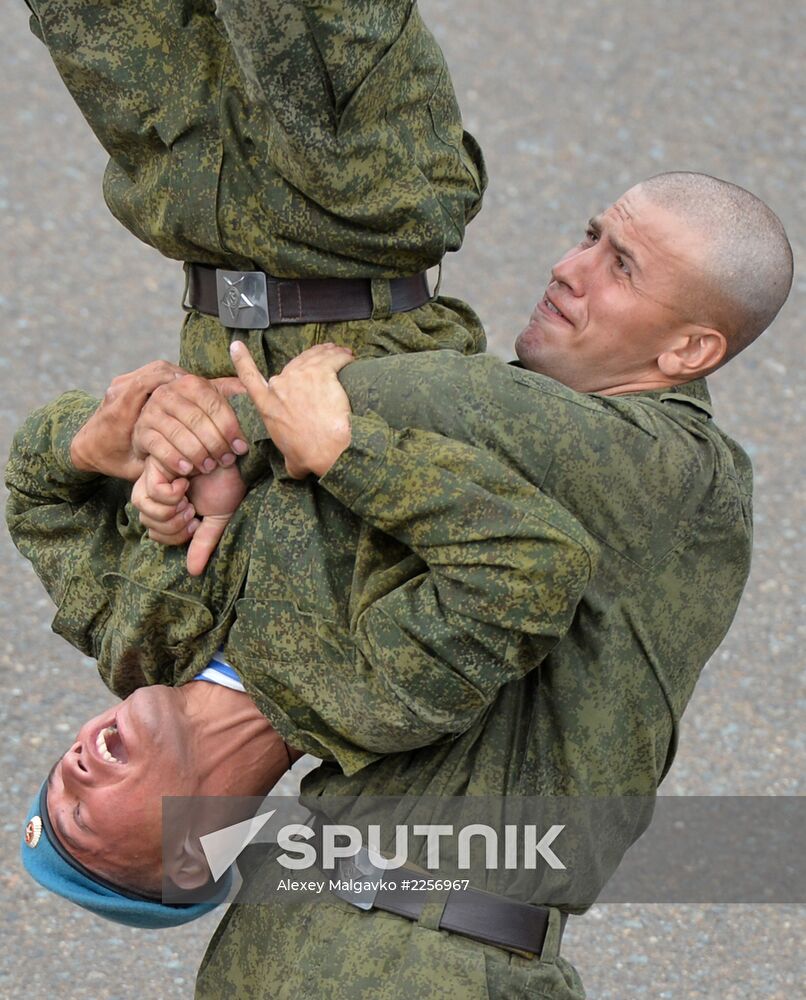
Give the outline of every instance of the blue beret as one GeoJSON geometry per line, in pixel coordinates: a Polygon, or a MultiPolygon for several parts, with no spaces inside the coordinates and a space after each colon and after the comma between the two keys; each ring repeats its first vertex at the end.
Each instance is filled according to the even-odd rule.
{"type": "Polygon", "coordinates": [[[208,887],[203,898],[199,902],[199,893],[193,893],[194,902],[179,904],[166,904],[157,899],[115,886],[89,871],[69,853],[53,831],[47,811],[47,780],[35,797],[27,818],[21,848],[22,863],[29,874],[42,886],[101,917],[119,923],[142,928],[162,928],[180,925],[201,917],[224,901],[232,884],[231,868],[218,883],[208,887]]]}

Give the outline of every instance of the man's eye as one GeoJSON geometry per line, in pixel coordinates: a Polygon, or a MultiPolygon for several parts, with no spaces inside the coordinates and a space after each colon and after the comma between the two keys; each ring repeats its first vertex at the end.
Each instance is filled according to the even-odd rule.
{"type": "Polygon", "coordinates": [[[595,231],[591,229],[587,229],[583,242],[588,243],[596,243],[599,238],[599,234],[595,231]]]}
{"type": "Polygon", "coordinates": [[[618,255],[616,258],[616,263],[618,268],[624,273],[628,275],[630,274],[630,270],[629,265],[622,256],[618,255]]]}

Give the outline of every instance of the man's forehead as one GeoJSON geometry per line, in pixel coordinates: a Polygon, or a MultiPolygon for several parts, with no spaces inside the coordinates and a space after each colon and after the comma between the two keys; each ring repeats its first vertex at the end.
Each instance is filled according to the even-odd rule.
{"type": "Polygon", "coordinates": [[[591,220],[618,252],[623,252],[633,260],[645,276],[671,275],[681,266],[687,271],[696,264],[702,241],[680,217],[648,198],[637,184],[591,220]]]}
{"type": "Polygon", "coordinates": [[[654,215],[652,207],[642,195],[639,186],[630,189],[609,205],[594,216],[596,222],[608,236],[616,236],[622,240],[628,240],[631,236],[641,238],[644,229],[653,230],[654,215]]]}
{"type": "Polygon", "coordinates": [[[649,262],[640,232],[633,224],[633,217],[628,208],[619,201],[602,210],[589,220],[589,226],[606,239],[617,253],[629,259],[640,272],[649,262]]]}

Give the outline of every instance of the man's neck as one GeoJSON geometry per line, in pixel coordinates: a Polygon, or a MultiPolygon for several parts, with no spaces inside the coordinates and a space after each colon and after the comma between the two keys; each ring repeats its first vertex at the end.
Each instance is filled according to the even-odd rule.
{"type": "Polygon", "coordinates": [[[663,389],[670,389],[678,383],[674,383],[667,380],[657,379],[649,379],[645,380],[629,381],[621,384],[596,391],[599,395],[607,396],[611,396],[652,391],[663,389]]]}
{"type": "Polygon", "coordinates": [[[288,748],[283,739],[257,707],[248,694],[204,681],[192,681],[179,689],[184,696],[186,714],[191,720],[195,744],[194,750],[200,777],[200,794],[249,796],[266,794],[301,753],[288,748]]]}

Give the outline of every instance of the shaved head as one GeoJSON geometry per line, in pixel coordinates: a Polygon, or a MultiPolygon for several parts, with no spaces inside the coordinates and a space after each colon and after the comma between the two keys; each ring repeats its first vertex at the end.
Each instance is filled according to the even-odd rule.
{"type": "Polygon", "coordinates": [[[743,188],[708,175],[688,172],[672,172],[655,176],[639,184],[640,191],[654,203],[677,216],[702,238],[701,272],[702,282],[699,288],[687,290],[693,320],[711,325],[726,336],[728,344],[726,361],[747,346],[770,325],[788,296],[793,276],[792,250],[781,221],[761,200],[743,188]]]}

